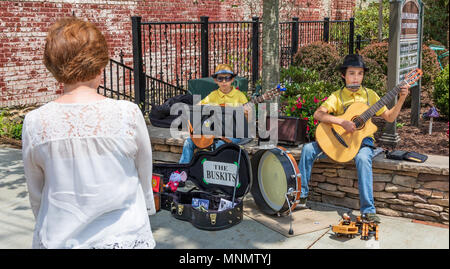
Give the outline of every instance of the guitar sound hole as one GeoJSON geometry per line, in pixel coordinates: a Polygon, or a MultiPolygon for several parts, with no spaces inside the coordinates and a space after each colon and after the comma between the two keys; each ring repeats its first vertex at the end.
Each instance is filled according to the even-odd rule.
{"type": "Polygon", "coordinates": [[[359,117],[354,117],[353,119],[352,117],[352,122],[354,122],[356,126],[356,127],[358,130],[364,128],[365,124],[365,122],[359,117]]]}

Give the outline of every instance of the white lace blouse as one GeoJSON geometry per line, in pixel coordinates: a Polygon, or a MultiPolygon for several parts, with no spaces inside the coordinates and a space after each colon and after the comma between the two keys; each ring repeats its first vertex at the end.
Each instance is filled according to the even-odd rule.
{"type": "Polygon", "coordinates": [[[152,156],[150,140],[144,118],[137,105],[131,102],[106,99],[84,104],[64,104],[51,102],[27,114],[24,121],[22,133],[22,147],[25,175],[31,205],[36,221],[32,248],[153,248],[155,244],[151,230],[148,214],[155,214],[155,208],[151,181],[152,169],[152,156]]]}

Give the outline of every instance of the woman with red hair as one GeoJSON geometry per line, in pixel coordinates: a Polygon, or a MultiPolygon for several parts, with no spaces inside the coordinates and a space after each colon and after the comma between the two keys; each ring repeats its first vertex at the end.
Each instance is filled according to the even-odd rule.
{"type": "Polygon", "coordinates": [[[73,17],[59,20],[49,29],[44,50],[44,64],[58,82],[63,83],[64,93],[60,97],[27,114],[24,121],[22,134],[24,170],[32,210],[36,220],[36,224],[33,239],[33,248],[153,248],[155,244],[151,230],[148,214],[155,214],[155,207],[151,185],[152,169],[152,156],[150,140],[143,116],[137,105],[128,101],[110,99],[98,94],[97,89],[101,81],[101,74],[109,60],[107,44],[104,37],[94,24],[73,17]]]}

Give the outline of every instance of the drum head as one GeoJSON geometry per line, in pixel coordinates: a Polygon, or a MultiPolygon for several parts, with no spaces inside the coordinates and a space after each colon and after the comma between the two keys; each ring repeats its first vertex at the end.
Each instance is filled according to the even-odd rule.
{"type": "Polygon", "coordinates": [[[288,188],[286,179],[287,177],[285,169],[277,156],[271,151],[266,151],[262,156],[259,163],[258,168],[258,183],[260,187],[262,197],[270,208],[277,212],[281,210],[283,206],[286,201],[285,194],[288,188]]]}

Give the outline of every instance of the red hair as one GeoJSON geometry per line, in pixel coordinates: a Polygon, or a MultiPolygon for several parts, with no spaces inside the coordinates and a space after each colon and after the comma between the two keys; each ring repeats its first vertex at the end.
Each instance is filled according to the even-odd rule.
{"type": "Polygon", "coordinates": [[[106,66],[109,60],[108,47],[104,36],[93,23],[87,22],[74,17],[69,17],[58,20],[55,24],[50,27],[46,40],[44,52],[44,63],[47,68],[60,83],[72,84],[91,80],[100,74],[101,70],[106,66]]]}

